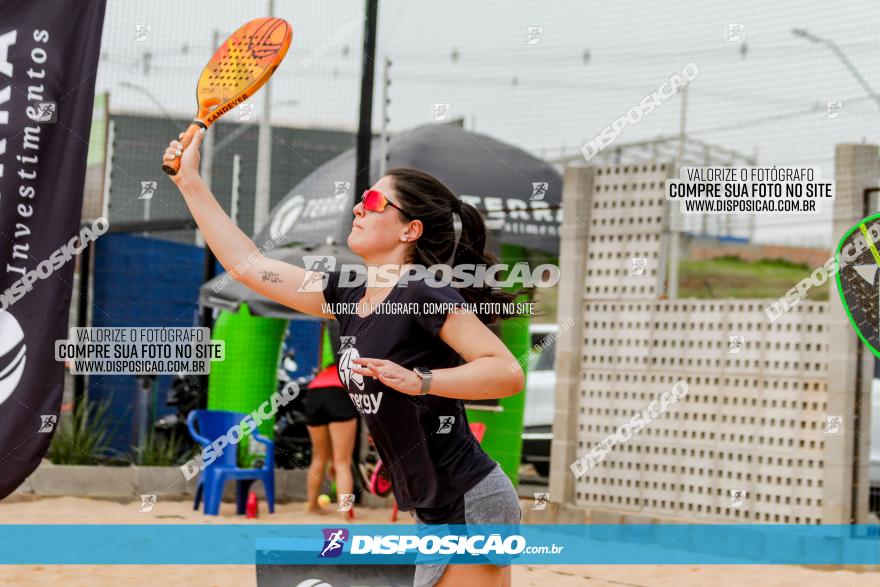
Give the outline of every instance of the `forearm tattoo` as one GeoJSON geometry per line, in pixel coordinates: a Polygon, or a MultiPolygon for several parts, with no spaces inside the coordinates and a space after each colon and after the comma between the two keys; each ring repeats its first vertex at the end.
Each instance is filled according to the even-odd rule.
{"type": "Polygon", "coordinates": [[[278,273],[269,271],[261,271],[262,281],[267,282],[278,283],[282,282],[278,273]]]}

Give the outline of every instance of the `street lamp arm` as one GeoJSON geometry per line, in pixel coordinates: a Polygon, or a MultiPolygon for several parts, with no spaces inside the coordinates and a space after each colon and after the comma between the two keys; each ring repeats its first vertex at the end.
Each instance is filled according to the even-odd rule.
{"type": "Polygon", "coordinates": [[[868,94],[878,105],[880,108],[880,96],[877,95],[853,64],[838,46],[832,42],[826,40],[825,43],[838,57],[845,65],[850,72],[856,79],[862,87],[868,94]]]}
{"type": "Polygon", "coordinates": [[[804,29],[796,29],[791,30],[793,35],[800,37],[815,43],[824,45],[833,51],[837,57],[841,60],[850,72],[856,79],[861,86],[880,108],[880,96],[874,92],[868,83],[841,49],[836,44],[831,41],[815,35],[804,29]]]}

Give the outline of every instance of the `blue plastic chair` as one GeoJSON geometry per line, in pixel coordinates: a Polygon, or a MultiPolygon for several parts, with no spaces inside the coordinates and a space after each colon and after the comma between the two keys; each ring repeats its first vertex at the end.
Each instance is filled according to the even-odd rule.
{"type": "MultiPolygon", "coordinates": [[[[218,515],[223,493],[225,482],[229,480],[236,480],[236,514],[244,514],[250,485],[257,480],[262,481],[270,514],[274,512],[274,443],[254,430],[249,436],[254,440],[266,445],[266,457],[262,468],[239,468],[237,463],[238,445],[228,444],[219,456],[200,473],[197,483],[194,501],[194,510],[198,510],[204,494],[204,515],[218,515]]],[[[227,434],[232,427],[240,424],[245,414],[227,411],[195,410],[189,413],[187,420],[188,429],[194,440],[204,448],[210,445],[219,437],[227,434]]]]}

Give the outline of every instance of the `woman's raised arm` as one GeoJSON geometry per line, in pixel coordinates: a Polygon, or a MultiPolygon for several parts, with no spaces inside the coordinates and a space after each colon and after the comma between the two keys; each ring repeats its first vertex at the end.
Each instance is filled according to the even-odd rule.
{"type": "Polygon", "coordinates": [[[172,141],[164,154],[164,159],[173,159],[175,154],[182,157],[179,172],[170,178],[177,185],[205,240],[221,264],[233,278],[255,291],[284,305],[304,313],[331,318],[335,317],[321,309],[325,299],[321,291],[299,291],[307,274],[304,269],[291,264],[265,257],[252,240],[233,223],[199,175],[199,149],[205,131],[196,134],[190,145],[181,153],[180,141],[172,141]]]}

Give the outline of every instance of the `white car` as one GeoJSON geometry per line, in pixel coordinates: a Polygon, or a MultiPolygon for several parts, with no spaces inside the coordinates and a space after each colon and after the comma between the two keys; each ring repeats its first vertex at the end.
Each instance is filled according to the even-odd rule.
{"type": "Polygon", "coordinates": [[[556,377],[554,366],[556,342],[555,334],[558,330],[558,324],[531,324],[530,329],[532,348],[546,339],[546,346],[532,358],[528,366],[524,414],[524,425],[522,437],[522,462],[532,464],[540,476],[548,476],[550,464],[550,449],[552,441],[552,426],[554,414],[554,400],[556,377]]]}

